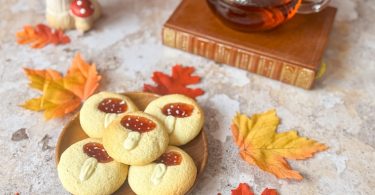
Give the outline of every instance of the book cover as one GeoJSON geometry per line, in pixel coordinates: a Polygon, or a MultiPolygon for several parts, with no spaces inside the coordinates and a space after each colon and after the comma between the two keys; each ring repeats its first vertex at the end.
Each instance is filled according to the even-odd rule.
{"type": "Polygon", "coordinates": [[[336,13],[336,8],[329,7],[319,13],[304,15],[297,15],[289,21],[274,30],[254,33],[247,33],[234,30],[224,25],[214,14],[209,8],[205,0],[183,0],[165,24],[162,32],[163,44],[172,47],[208,58],[220,63],[226,64],[250,71],[257,74],[306,89],[310,89],[313,85],[316,75],[319,69],[336,13]]]}

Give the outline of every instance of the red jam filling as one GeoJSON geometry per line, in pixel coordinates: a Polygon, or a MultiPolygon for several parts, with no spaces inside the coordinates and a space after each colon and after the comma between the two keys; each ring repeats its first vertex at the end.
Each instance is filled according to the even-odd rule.
{"type": "Polygon", "coordinates": [[[97,159],[99,163],[107,163],[113,161],[113,160],[108,154],[104,148],[102,144],[93,142],[89,142],[91,143],[88,143],[83,146],[83,150],[85,154],[86,154],[90,157],[96,158],[97,159]]]}
{"type": "Polygon", "coordinates": [[[194,106],[188,104],[182,103],[169,103],[171,104],[166,104],[162,109],[162,113],[167,116],[171,116],[170,115],[175,117],[182,118],[191,116],[192,113],[194,109],[194,106]]]}
{"type": "Polygon", "coordinates": [[[171,151],[172,152],[167,152],[161,155],[161,157],[154,162],[158,163],[162,163],[166,165],[167,166],[173,166],[180,165],[182,160],[182,158],[181,154],[177,152],[171,151]]]}
{"type": "Polygon", "coordinates": [[[156,124],[152,121],[151,120],[146,118],[147,117],[135,116],[131,115],[127,115],[122,118],[121,123],[122,126],[133,131],[136,131],[140,133],[144,133],[152,130],[156,128],[156,124]]]}
{"type": "Polygon", "coordinates": [[[105,98],[99,103],[98,108],[101,111],[107,113],[113,113],[118,114],[126,112],[127,108],[127,105],[125,101],[121,99],[115,98],[105,98]]]}

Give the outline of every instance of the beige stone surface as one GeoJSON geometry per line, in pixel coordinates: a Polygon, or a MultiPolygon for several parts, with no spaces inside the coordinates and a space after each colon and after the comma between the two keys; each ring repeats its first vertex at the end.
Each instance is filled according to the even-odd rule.
{"type": "Polygon", "coordinates": [[[197,73],[204,76],[202,82],[199,86],[206,90],[206,94],[198,99],[205,111],[207,120],[205,126],[208,137],[210,155],[206,171],[192,194],[230,194],[230,190],[241,182],[248,182],[258,194],[266,187],[276,188],[282,194],[303,195],[327,194],[370,195],[375,194],[375,113],[375,4],[373,0],[333,0],[333,4],[340,8],[338,14],[324,60],[329,64],[327,74],[312,91],[307,91],[274,81],[179,51],[162,46],[160,39],[161,26],[178,4],[180,0],[154,0],[150,1],[122,0],[102,0],[104,16],[96,25],[94,30],[83,36],[73,31],[67,32],[72,40],[71,44],[57,47],[51,46],[38,50],[15,44],[15,33],[26,24],[45,23],[44,12],[44,0],[0,0],[0,106],[1,110],[0,115],[0,194],[13,194],[17,192],[24,194],[66,194],[58,179],[54,158],[54,150],[59,133],[71,116],[46,122],[41,113],[27,111],[17,106],[29,98],[35,97],[38,93],[27,88],[27,80],[22,71],[22,67],[41,68],[52,68],[62,71],[67,70],[76,51],[80,51],[87,59],[96,63],[103,77],[100,90],[115,91],[140,91],[145,82],[150,83],[152,72],[156,70],[169,72],[172,65],[179,63],[196,67],[197,73]],[[300,182],[280,180],[241,160],[231,137],[229,128],[231,117],[238,111],[249,114],[264,111],[275,107],[283,121],[279,130],[297,129],[301,135],[313,138],[327,144],[331,148],[306,161],[290,161],[291,166],[302,173],[305,179],[300,182]]]}

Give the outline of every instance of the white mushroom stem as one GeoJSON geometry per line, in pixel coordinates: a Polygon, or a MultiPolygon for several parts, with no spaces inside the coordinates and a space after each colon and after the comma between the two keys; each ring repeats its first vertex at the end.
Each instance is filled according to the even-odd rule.
{"type": "Polygon", "coordinates": [[[118,115],[114,113],[106,113],[104,119],[104,128],[106,128],[116,119],[118,115]]]}
{"type": "Polygon", "coordinates": [[[130,131],[132,132],[129,132],[123,143],[123,148],[127,150],[131,150],[135,148],[138,144],[141,138],[141,134],[138,132],[130,131]]]}
{"type": "Polygon", "coordinates": [[[173,132],[175,128],[177,118],[173,116],[170,115],[166,117],[164,122],[167,128],[169,134],[173,133],[173,132]]]}
{"type": "Polygon", "coordinates": [[[162,163],[157,163],[159,164],[156,164],[153,171],[150,180],[151,178],[151,183],[154,185],[158,185],[161,181],[166,172],[167,168],[167,166],[166,165],[162,163]]]}
{"type": "Polygon", "coordinates": [[[73,16],[74,18],[75,23],[75,27],[79,32],[83,33],[89,30],[93,27],[93,23],[94,21],[93,16],[88,17],[84,18],[83,17],[73,16]]]}
{"type": "Polygon", "coordinates": [[[82,166],[81,166],[79,178],[81,182],[85,181],[85,180],[89,179],[95,170],[98,162],[96,158],[91,157],[87,159],[86,159],[82,166]]]}

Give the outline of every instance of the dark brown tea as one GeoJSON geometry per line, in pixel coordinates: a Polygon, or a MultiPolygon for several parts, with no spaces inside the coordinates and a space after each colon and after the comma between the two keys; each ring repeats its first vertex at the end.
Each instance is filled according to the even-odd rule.
{"type": "Polygon", "coordinates": [[[294,16],[301,4],[301,0],[207,0],[209,6],[222,21],[227,25],[235,29],[248,32],[268,30],[274,28],[279,25],[283,23],[294,16]]]}

